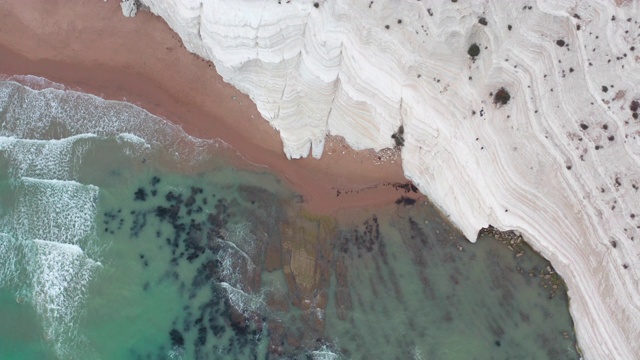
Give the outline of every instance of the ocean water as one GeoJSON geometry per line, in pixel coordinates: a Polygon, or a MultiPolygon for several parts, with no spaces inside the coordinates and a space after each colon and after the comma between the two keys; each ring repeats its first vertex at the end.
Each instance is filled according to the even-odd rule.
{"type": "MultiPolygon", "coordinates": [[[[345,211],[332,218],[306,212],[302,198],[283,184],[275,174],[232,166],[233,151],[220,141],[205,141],[187,136],[179,128],[132,105],[65,90],[61,86],[37,91],[9,80],[0,82],[0,359],[530,359],[579,359],[565,287],[550,265],[513,234],[484,235],[472,245],[443,220],[429,203],[406,201],[380,208],[345,211]]],[[[39,89],[48,82],[32,77],[39,89]]]]}

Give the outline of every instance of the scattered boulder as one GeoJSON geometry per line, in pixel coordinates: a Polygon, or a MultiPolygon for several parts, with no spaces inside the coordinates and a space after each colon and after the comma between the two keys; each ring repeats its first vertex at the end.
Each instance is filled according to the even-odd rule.
{"type": "Polygon", "coordinates": [[[480,53],[480,47],[475,43],[473,43],[469,48],[467,52],[469,56],[470,56],[473,58],[477,57],[480,53]]]}
{"type": "Polygon", "coordinates": [[[506,105],[509,101],[511,97],[508,91],[503,87],[502,87],[495,93],[493,102],[497,105],[506,105]]]}
{"type": "Polygon", "coordinates": [[[139,0],[122,0],[120,5],[121,5],[122,12],[125,17],[134,17],[137,13],[139,6],[139,0]]]}
{"type": "Polygon", "coordinates": [[[394,139],[395,143],[397,147],[402,147],[404,144],[404,127],[401,125],[395,133],[391,135],[391,138],[394,139]]]}

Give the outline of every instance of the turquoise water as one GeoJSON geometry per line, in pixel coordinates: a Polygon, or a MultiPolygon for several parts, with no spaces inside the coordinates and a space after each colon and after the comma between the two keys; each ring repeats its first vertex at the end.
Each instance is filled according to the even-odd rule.
{"type": "Polygon", "coordinates": [[[0,359],[256,359],[299,358],[328,359],[541,359],[578,358],[566,292],[547,262],[524,245],[512,251],[489,235],[472,245],[446,223],[430,205],[421,202],[345,212],[336,218],[306,213],[301,199],[272,174],[233,168],[223,144],[188,137],[180,129],[133,106],[77,93],[51,89],[37,92],[12,82],[0,82],[0,359]]]}

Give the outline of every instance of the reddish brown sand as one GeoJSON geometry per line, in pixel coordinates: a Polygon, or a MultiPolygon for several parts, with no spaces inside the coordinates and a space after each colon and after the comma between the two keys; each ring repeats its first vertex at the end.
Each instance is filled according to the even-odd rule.
{"type": "Polygon", "coordinates": [[[388,184],[406,182],[398,159],[379,164],[378,155],[370,151],[356,152],[349,149],[337,138],[330,139],[321,160],[307,159],[290,161],[286,159],[278,133],[259,114],[250,99],[222,80],[211,64],[188,52],[181,43],[179,38],[162,19],[148,12],[139,12],[135,18],[122,17],[119,1],[3,0],[0,9],[0,74],[10,75],[25,74],[40,76],[74,89],[114,100],[126,100],[179,125],[189,134],[202,138],[219,138],[237,149],[247,161],[265,166],[285,179],[304,199],[310,211],[325,214],[343,208],[371,206],[394,202],[404,191],[388,184]]]}

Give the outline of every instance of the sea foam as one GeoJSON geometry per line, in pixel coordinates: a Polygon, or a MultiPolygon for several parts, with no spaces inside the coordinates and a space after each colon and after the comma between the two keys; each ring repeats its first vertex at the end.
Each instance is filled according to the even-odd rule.
{"type": "Polygon", "coordinates": [[[8,227],[15,238],[14,242],[6,241],[12,248],[4,256],[17,261],[10,267],[3,266],[9,280],[14,279],[19,276],[22,281],[20,292],[31,302],[42,320],[46,338],[53,343],[54,349],[60,358],[73,358],[76,349],[89,347],[83,337],[77,333],[78,324],[81,319],[82,307],[86,294],[86,290],[100,263],[86,255],[83,247],[96,258],[100,256],[101,245],[95,234],[95,219],[98,197],[98,187],[91,185],[84,185],[71,180],[39,179],[23,177],[15,181],[13,185],[16,199],[12,219],[8,227]]]}
{"type": "Polygon", "coordinates": [[[338,354],[334,352],[325,345],[323,345],[323,347],[318,350],[312,351],[309,352],[309,354],[313,360],[336,360],[340,358],[338,354]]]}
{"type": "Polygon", "coordinates": [[[81,159],[87,149],[91,146],[91,142],[96,136],[92,134],[82,134],[59,140],[37,140],[0,137],[0,150],[10,163],[9,174],[13,180],[25,177],[44,179],[70,180],[77,178],[81,159]]]}
{"type": "Polygon", "coordinates": [[[32,75],[10,75],[12,76],[4,75],[0,75],[0,80],[17,82],[35,90],[40,90],[48,88],[52,88],[60,90],[64,90],[66,88],[63,84],[57,83],[47,79],[40,77],[32,75]]]}
{"type": "Polygon", "coordinates": [[[225,282],[221,282],[220,285],[226,290],[228,298],[232,306],[239,311],[246,315],[253,313],[260,313],[266,306],[262,294],[250,294],[243,291],[225,282]]]}
{"type": "Polygon", "coordinates": [[[23,253],[21,244],[8,234],[4,233],[0,233],[0,287],[13,286],[11,287],[17,286],[20,282],[20,275],[23,274],[21,258],[23,253]]]}
{"type": "Polygon", "coordinates": [[[20,240],[29,240],[40,239],[64,244],[81,245],[85,248],[90,247],[89,241],[92,241],[95,234],[95,219],[99,189],[92,185],[84,185],[74,181],[48,180],[28,178],[22,178],[15,188],[17,197],[13,223],[15,236],[20,240]]]}
{"type": "Polygon", "coordinates": [[[12,81],[0,81],[0,163],[6,165],[6,170],[0,170],[0,178],[8,188],[3,197],[6,206],[0,209],[0,286],[8,288],[15,292],[17,300],[30,302],[41,318],[46,339],[51,342],[58,357],[67,359],[94,353],[78,329],[89,284],[101,267],[100,259],[107,244],[103,244],[97,236],[95,223],[100,191],[97,185],[78,183],[84,157],[98,142],[116,140],[121,155],[139,155],[151,151],[165,151],[184,163],[209,157],[218,143],[193,138],[184,133],[180,128],[133,105],[115,101],[106,101],[97,97],[72,91],[65,91],[64,87],[46,88],[51,83],[36,77],[26,77],[15,80],[36,88],[35,90],[12,81]]]}
{"type": "Polygon", "coordinates": [[[68,90],[52,89],[34,90],[11,81],[0,81],[0,136],[29,139],[58,140],[84,134],[94,134],[100,137],[117,137],[118,141],[124,140],[139,144],[146,143],[155,150],[163,151],[179,163],[183,162],[192,163],[210,157],[217,147],[224,143],[219,140],[206,140],[193,137],[187,134],[178,126],[168,121],[153,115],[135,105],[124,102],[105,100],[95,96],[68,90]]]}
{"type": "Polygon", "coordinates": [[[87,347],[86,341],[82,335],[78,333],[78,324],[81,319],[82,307],[86,295],[86,291],[90,281],[95,274],[95,270],[100,264],[88,258],[79,246],[50,241],[34,240],[32,244],[32,255],[28,267],[31,273],[31,282],[33,289],[31,300],[37,312],[41,315],[45,331],[46,338],[54,342],[54,347],[58,355],[65,358],[73,357],[78,347],[87,347]]]}

